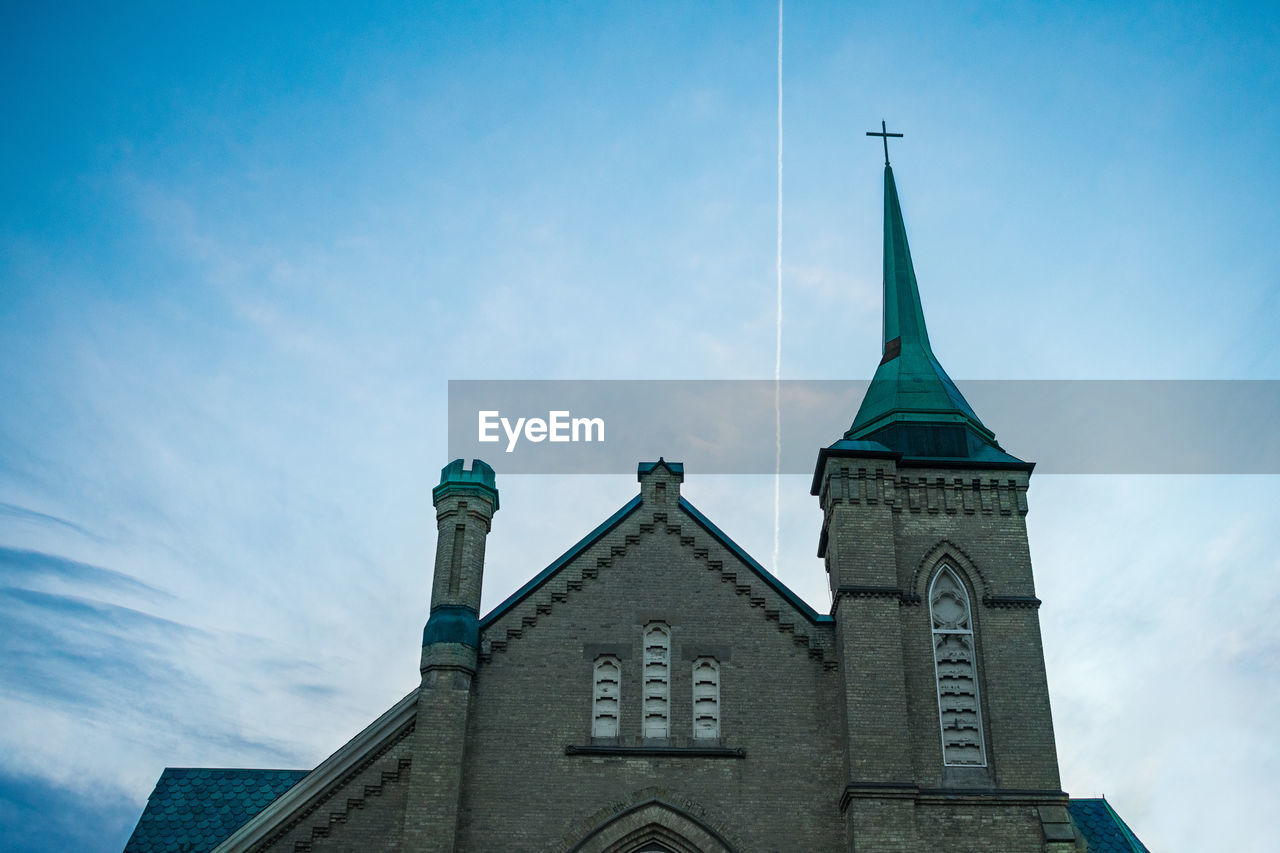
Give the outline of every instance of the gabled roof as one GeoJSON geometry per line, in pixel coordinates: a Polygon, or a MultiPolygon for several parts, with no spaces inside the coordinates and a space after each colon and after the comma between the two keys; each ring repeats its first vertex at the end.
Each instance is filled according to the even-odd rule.
{"type": "Polygon", "coordinates": [[[189,853],[207,853],[292,787],[308,773],[303,770],[184,768],[166,768],[162,773],[132,834],[124,849],[125,853],[169,853],[174,850],[189,853]]]}
{"type": "MultiPolygon", "coordinates": [[[[487,614],[480,621],[480,630],[485,630],[522,601],[532,594],[575,558],[596,543],[640,508],[643,502],[640,496],[636,496],[487,614]]],[[[763,582],[777,593],[809,621],[815,624],[832,624],[832,616],[820,614],[751,556],[682,496],[677,504],[683,512],[734,555],[763,582]]],[[[669,467],[680,463],[662,463],[669,467]]]]}
{"type": "Polygon", "coordinates": [[[1072,798],[1068,804],[1068,810],[1076,826],[1085,837],[1090,853],[1150,853],[1104,798],[1072,798]]]}
{"type": "Polygon", "coordinates": [[[480,620],[479,626],[482,631],[525,598],[534,592],[566,565],[628,517],[642,505],[641,497],[637,495],[517,590],[480,620]]]}
{"type": "Polygon", "coordinates": [[[683,479],[684,471],[684,467],[683,463],[677,462],[668,462],[661,456],[657,462],[642,462],[638,463],[637,470],[639,475],[644,475],[652,472],[659,466],[666,468],[671,473],[683,479]]]}

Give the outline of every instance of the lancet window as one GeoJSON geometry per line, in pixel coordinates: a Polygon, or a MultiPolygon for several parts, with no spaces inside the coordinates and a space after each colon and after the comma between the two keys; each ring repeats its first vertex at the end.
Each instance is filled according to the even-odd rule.
{"type": "Polygon", "coordinates": [[[670,632],[666,625],[659,623],[652,623],[643,630],[643,709],[642,734],[645,739],[661,739],[670,737],[669,717],[670,697],[670,632]]]}
{"type": "Polygon", "coordinates": [[[693,735],[696,740],[711,740],[720,738],[720,701],[719,664],[714,658],[702,657],[694,661],[692,673],[693,735]]]}
{"type": "Polygon", "coordinates": [[[944,764],[954,766],[986,766],[979,694],[976,654],[970,601],[963,583],[950,566],[944,566],[935,578],[930,588],[929,600],[944,764]]]}
{"type": "Polygon", "coordinates": [[[600,657],[594,665],[594,676],[592,730],[592,736],[598,738],[618,738],[619,729],[621,669],[618,659],[614,657],[600,657]]]}

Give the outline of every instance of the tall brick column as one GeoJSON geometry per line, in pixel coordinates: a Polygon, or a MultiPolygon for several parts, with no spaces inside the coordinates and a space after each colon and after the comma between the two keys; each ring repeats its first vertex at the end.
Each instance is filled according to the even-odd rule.
{"type": "Polygon", "coordinates": [[[433,491],[438,531],[430,617],[424,630],[420,671],[422,679],[418,699],[409,798],[406,806],[403,850],[418,853],[453,853],[455,849],[462,777],[465,770],[466,733],[472,695],[471,682],[477,667],[479,639],[478,615],[483,577],[485,542],[499,504],[493,468],[476,459],[467,471],[461,458],[443,468],[440,483],[433,491]]]}
{"type": "Polygon", "coordinates": [[[914,830],[914,781],[903,648],[898,561],[891,508],[897,466],[891,454],[851,458],[826,458],[818,497],[825,514],[820,549],[828,571],[839,652],[846,749],[846,789],[841,794],[849,851],[907,851],[919,849],[914,830]]]}

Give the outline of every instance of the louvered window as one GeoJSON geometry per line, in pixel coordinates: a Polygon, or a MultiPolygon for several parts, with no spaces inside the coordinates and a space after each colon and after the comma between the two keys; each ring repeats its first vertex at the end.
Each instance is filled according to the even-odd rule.
{"type": "Polygon", "coordinates": [[[719,664],[712,658],[703,657],[695,660],[693,667],[692,692],[693,702],[693,735],[695,739],[718,739],[720,735],[720,699],[719,664]]]}
{"type": "Polygon", "coordinates": [[[978,685],[977,665],[969,599],[963,583],[950,567],[944,566],[933,581],[930,590],[930,608],[944,765],[986,766],[978,685]]]}
{"type": "Polygon", "coordinates": [[[602,657],[596,661],[594,669],[593,711],[592,736],[599,738],[617,738],[619,733],[620,689],[621,676],[620,665],[615,657],[602,657]]]}
{"type": "Polygon", "coordinates": [[[644,629],[643,700],[643,717],[642,732],[644,738],[664,739],[669,737],[670,655],[670,631],[665,625],[654,623],[644,629]]]}

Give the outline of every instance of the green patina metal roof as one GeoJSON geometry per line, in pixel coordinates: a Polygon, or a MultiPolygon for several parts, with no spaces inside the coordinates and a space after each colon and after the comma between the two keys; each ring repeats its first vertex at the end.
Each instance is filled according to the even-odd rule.
{"type": "Polygon", "coordinates": [[[639,475],[649,474],[659,466],[663,466],[673,474],[683,478],[684,471],[684,467],[683,463],[675,462],[668,462],[661,457],[657,462],[644,462],[638,463],[637,470],[639,475]]]}
{"type": "Polygon", "coordinates": [[[470,470],[465,469],[463,459],[457,459],[442,468],[440,483],[432,490],[433,504],[438,504],[441,499],[451,494],[478,494],[488,497],[493,503],[495,513],[499,508],[498,493],[494,471],[491,466],[479,459],[474,459],[470,470]]]}
{"type": "Polygon", "coordinates": [[[125,848],[125,853],[204,853],[211,850],[305,776],[307,771],[286,770],[199,768],[165,768],[125,848]]]}
{"type": "Polygon", "coordinates": [[[935,357],[930,344],[892,168],[886,164],[884,182],[884,244],[883,277],[884,299],[882,358],[845,440],[871,440],[909,456],[975,460],[996,456],[1002,461],[1020,462],[1003,451],[935,357]]]}

